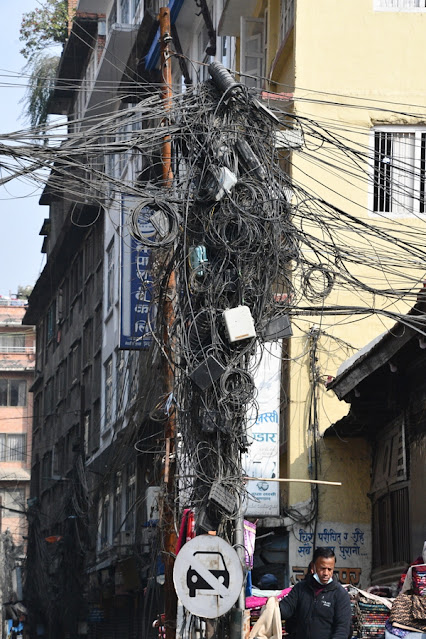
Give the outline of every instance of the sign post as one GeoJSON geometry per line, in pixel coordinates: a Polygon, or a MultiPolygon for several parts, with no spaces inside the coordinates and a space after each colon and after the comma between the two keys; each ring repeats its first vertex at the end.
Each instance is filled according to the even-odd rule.
{"type": "Polygon", "coordinates": [[[229,611],[236,602],[240,594],[243,583],[243,573],[240,559],[233,547],[220,537],[208,535],[199,535],[188,542],[183,546],[176,558],[173,573],[173,579],[176,591],[184,607],[192,614],[208,619],[215,619],[229,611]]]}

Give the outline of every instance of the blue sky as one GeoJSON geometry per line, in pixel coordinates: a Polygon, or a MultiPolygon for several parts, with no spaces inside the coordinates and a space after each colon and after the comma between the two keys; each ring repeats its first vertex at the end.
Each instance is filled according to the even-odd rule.
{"type": "MultiPolygon", "coordinates": [[[[45,257],[40,253],[43,238],[39,233],[44,217],[48,217],[48,207],[37,205],[41,191],[33,185],[15,180],[0,188],[0,213],[2,236],[0,255],[0,295],[9,295],[17,292],[18,285],[34,285],[45,263],[45,257]]],[[[19,103],[25,92],[25,78],[9,78],[5,77],[7,71],[21,73],[26,61],[19,53],[22,44],[19,40],[19,31],[22,14],[40,5],[36,0],[9,0],[2,2],[2,17],[0,28],[0,141],[4,133],[8,133],[27,127],[25,120],[21,115],[24,105],[19,103]]]]}

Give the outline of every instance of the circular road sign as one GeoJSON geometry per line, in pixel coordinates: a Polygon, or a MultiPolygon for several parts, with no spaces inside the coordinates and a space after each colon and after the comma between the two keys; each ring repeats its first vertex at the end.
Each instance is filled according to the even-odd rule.
{"type": "Polygon", "coordinates": [[[193,614],[202,617],[211,619],[219,617],[227,612],[237,600],[241,591],[243,583],[243,573],[241,563],[237,553],[232,546],[220,537],[208,535],[199,535],[188,542],[182,547],[176,558],[173,573],[173,578],[176,591],[184,607],[193,614]]]}

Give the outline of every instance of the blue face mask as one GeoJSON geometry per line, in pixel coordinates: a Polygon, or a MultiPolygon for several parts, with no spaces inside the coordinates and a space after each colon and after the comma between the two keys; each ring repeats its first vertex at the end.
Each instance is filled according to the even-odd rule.
{"type": "Polygon", "coordinates": [[[326,585],[332,582],[333,580],[333,578],[331,576],[327,582],[327,584],[323,584],[320,580],[319,575],[318,577],[317,573],[314,573],[313,576],[316,581],[322,585],[326,585]]]}

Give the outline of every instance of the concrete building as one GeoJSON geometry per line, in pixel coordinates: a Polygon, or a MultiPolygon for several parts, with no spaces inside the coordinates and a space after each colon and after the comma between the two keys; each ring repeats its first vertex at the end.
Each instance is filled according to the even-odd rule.
{"type": "MultiPolygon", "coordinates": [[[[29,568],[40,577],[27,597],[35,612],[31,631],[49,637],[65,632],[94,637],[131,637],[152,621],[152,606],[161,609],[161,565],[152,580],[152,565],[161,554],[152,534],[163,470],[162,421],[169,394],[159,360],[149,360],[138,327],[146,326],[145,295],[139,297],[134,317],[123,313],[125,295],[133,295],[131,269],[136,262],[122,223],[146,184],[161,182],[159,143],[154,137],[150,153],[141,152],[133,142],[146,124],[137,106],[141,99],[157,93],[162,81],[159,65],[158,1],[79,0],[59,67],[49,111],[67,116],[70,139],[91,139],[72,168],[56,164],[40,201],[50,209],[41,232],[48,261],[29,301],[25,322],[37,325],[37,355],[34,406],[29,568]]],[[[207,65],[215,58],[241,75],[238,79],[279,116],[284,135],[280,143],[282,166],[308,195],[304,200],[294,188],[294,211],[303,210],[306,201],[319,198],[338,211],[383,230],[395,219],[420,228],[424,164],[422,119],[390,113],[382,102],[424,104],[420,48],[425,9],[408,0],[362,0],[354,6],[322,0],[313,9],[310,0],[218,0],[214,2],[170,0],[174,52],[172,67],[175,92],[207,78],[207,65]],[[352,147],[362,151],[357,172],[349,181],[344,150],[327,138],[313,148],[318,123],[342,128],[352,147]],[[403,154],[415,174],[415,184],[403,184],[404,199],[388,197],[389,182],[405,180],[399,173],[384,173],[382,167],[391,156],[400,161],[403,154]],[[402,25],[412,33],[403,55],[382,46],[376,35],[395,42],[402,25]],[[351,22],[350,34],[341,26],[351,22]]],[[[314,261],[310,247],[302,246],[304,269],[288,278],[298,295],[292,339],[284,341],[282,367],[273,374],[281,392],[276,412],[280,412],[280,476],[288,479],[343,481],[343,486],[312,487],[294,482],[273,491],[278,501],[267,516],[257,505],[250,512],[267,537],[255,548],[258,573],[275,571],[281,582],[302,577],[315,545],[335,547],[339,576],[344,582],[367,586],[373,578],[393,574],[385,559],[375,557],[380,526],[373,526],[370,497],[371,441],[363,435],[346,440],[322,436],[344,413],[343,406],[325,389],[328,376],[333,377],[344,360],[378,332],[379,313],[371,317],[371,309],[385,310],[390,300],[365,287],[360,295],[356,281],[368,281],[377,265],[357,263],[351,280],[342,280],[337,263],[314,261]],[[340,316],[321,314],[325,298],[330,308],[340,307],[340,316]],[[366,320],[352,324],[351,313],[356,309],[366,320]]],[[[276,294],[281,310],[292,310],[290,291],[276,294]]],[[[307,234],[319,241],[326,236],[324,228],[312,226],[307,234]]],[[[358,235],[349,237],[352,254],[364,246],[358,235]]],[[[139,255],[136,283],[149,260],[147,255],[139,255]]],[[[389,285],[396,290],[403,279],[405,263],[389,285]]],[[[413,551],[405,544],[396,566],[413,551]]],[[[265,478],[276,479],[276,461],[265,478]]]]}
{"type": "MultiPolygon", "coordinates": [[[[307,260],[304,276],[292,280],[301,305],[310,311],[296,323],[291,341],[281,445],[281,477],[342,481],[344,486],[311,488],[293,482],[281,491],[283,526],[289,533],[288,569],[294,579],[303,574],[314,546],[330,545],[335,548],[340,579],[365,586],[383,579],[398,581],[400,565],[419,554],[418,529],[409,529],[403,543],[396,543],[391,557],[377,552],[388,521],[371,498],[372,438],[357,436],[354,430],[350,442],[338,437],[322,438],[325,431],[343,415],[344,408],[327,389],[327,377],[334,377],[342,362],[393,323],[385,311],[409,312],[423,275],[397,241],[381,244],[380,233],[388,232],[408,242],[408,229],[416,229],[419,238],[423,231],[423,150],[425,97],[420,59],[426,13],[425,3],[408,0],[362,0],[355,4],[302,0],[268,0],[253,2],[225,1],[217,32],[238,38],[237,65],[244,81],[265,91],[271,107],[288,114],[288,122],[294,129],[293,144],[288,144],[282,160],[292,177],[294,189],[293,207],[307,216],[318,204],[323,217],[329,204],[344,223],[337,244],[339,248],[346,247],[359,259],[346,283],[339,255],[329,243],[328,255],[320,247],[333,234],[334,221],[304,223],[319,243],[301,246],[307,260]],[[351,218],[378,230],[370,245],[382,256],[373,260],[366,256],[363,233],[348,230],[351,218]],[[403,54],[390,43],[397,43],[402,33],[410,34],[403,54]],[[384,263],[390,258],[396,265],[391,274],[384,263]],[[335,134],[343,144],[338,148],[331,139],[335,134]]],[[[409,489],[402,510],[394,506],[391,517],[403,527],[403,512],[409,511],[409,489]]],[[[406,481],[417,482],[413,474],[406,481]]]]}
{"type": "Polygon", "coordinates": [[[30,390],[34,379],[35,361],[35,332],[33,326],[23,326],[22,322],[26,309],[25,300],[0,297],[0,304],[0,448],[1,548],[0,590],[2,606],[2,633],[7,631],[3,623],[5,619],[17,620],[17,616],[12,614],[11,607],[3,604],[13,604],[22,601],[22,571],[27,543],[28,524],[26,514],[27,500],[29,496],[32,440],[32,419],[33,405],[30,390]]]}

